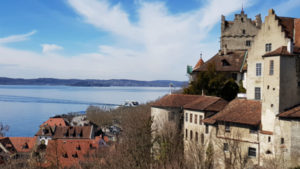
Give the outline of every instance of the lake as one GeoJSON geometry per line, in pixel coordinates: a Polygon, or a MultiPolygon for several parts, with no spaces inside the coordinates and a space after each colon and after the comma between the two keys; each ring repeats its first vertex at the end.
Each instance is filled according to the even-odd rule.
{"type": "Polygon", "coordinates": [[[169,88],[165,87],[82,87],[60,86],[34,86],[12,85],[0,85],[0,105],[1,109],[0,116],[0,122],[11,127],[5,136],[33,136],[38,130],[40,125],[50,117],[56,115],[72,112],[85,111],[89,105],[103,106],[107,107],[107,105],[118,105],[123,104],[127,100],[132,100],[144,103],[154,100],[168,93],[169,93],[169,88]]]}

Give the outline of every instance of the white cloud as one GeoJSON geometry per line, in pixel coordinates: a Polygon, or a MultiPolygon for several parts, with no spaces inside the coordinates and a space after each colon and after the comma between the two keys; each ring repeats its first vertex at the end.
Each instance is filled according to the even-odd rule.
{"type": "Polygon", "coordinates": [[[9,36],[4,38],[0,38],[0,44],[4,44],[9,43],[18,42],[28,40],[29,37],[33,35],[38,31],[34,30],[30,32],[25,34],[15,35],[9,36]]]}
{"type": "Polygon", "coordinates": [[[44,53],[48,53],[61,50],[64,48],[55,44],[43,44],[41,45],[42,47],[42,52],[44,53]]]}
{"type": "MultiPolygon", "coordinates": [[[[40,77],[79,78],[96,78],[100,79],[121,78],[127,78],[145,80],[162,79],[187,80],[185,69],[187,64],[195,64],[201,50],[204,54],[205,60],[212,56],[219,48],[218,39],[207,40],[213,26],[219,22],[222,14],[227,15],[241,8],[240,0],[205,0],[206,4],[196,10],[177,14],[172,14],[163,2],[147,2],[140,0],[134,4],[138,5],[137,16],[137,21],[132,21],[128,18],[130,14],[124,11],[121,4],[113,5],[107,0],[68,0],[71,7],[82,17],[85,22],[93,25],[103,31],[108,31],[115,39],[116,43],[113,45],[103,45],[99,44],[99,51],[92,53],[85,53],[70,57],[65,57],[57,53],[51,53],[50,57],[47,52],[63,48],[52,44],[53,46],[43,46],[43,53],[38,53],[13,49],[6,47],[0,46],[0,64],[8,64],[13,63],[17,65],[13,67],[0,67],[0,76],[21,77],[29,78],[40,77]]],[[[249,5],[247,0],[244,1],[245,6],[249,5]]]]}

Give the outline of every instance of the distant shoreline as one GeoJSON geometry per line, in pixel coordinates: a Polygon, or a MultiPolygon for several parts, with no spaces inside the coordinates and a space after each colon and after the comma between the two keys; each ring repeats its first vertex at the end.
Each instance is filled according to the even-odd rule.
{"type": "Polygon", "coordinates": [[[45,78],[28,79],[18,78],[14,78],[0,77],[0,85],[28,85],[49,86],[63,86],[84,87],[114,87],[112,86],[119,87],[169,87],[171,83],[174,87],[181,87],[187,84],[189,82],[183,81],[164,80],[144,81],[125,79],[111,79],[107,80],[89,79],[81,80],[83,79],[67,79],[45,78]]]}

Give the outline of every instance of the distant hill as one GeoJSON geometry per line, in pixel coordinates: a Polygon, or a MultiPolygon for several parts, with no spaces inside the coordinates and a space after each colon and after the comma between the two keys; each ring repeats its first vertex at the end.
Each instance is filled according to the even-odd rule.
{"type": "Polygon", "coordinates": [[[143,81],[124,79],[116,79],[104,80],[88,79],[84,80],[78,79],[64,79],[46,78],[28,79],[18,78],[14,78],[0,77],[0,85],[56,85],[77,86],[98,86],[102,87],[111,86],[136,86],[143,87],[141,86],[148,87],[168,87],[171,83],[175,87],[181,87],[187,84],[187,82],[185,81],[179,81],[163,80],[147,81],[143,81]]]}

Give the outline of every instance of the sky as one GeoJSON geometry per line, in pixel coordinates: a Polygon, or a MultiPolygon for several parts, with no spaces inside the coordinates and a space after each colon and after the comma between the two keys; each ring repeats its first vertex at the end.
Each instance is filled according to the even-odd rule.
{"type": "Polygon", "coordinates": [[[166,80],[189,80],[186,71],[186,65],[194,66],[202,53],[204,61],[212,57],[219,49],[220,25],[221,15],[225,15],[227,20],[232,20],[235,14],[240,12],[243,7],[246,14],[253,19],[260,13],[263,19],[272,7],[277,15],[300,18],[298,10],[300,6],[300,0],[161,0],[29,0],[25,1],[15,0],[3,1],[0,6],[0,77],[23,78],[37,78],[44,77],[53,78],[104,79],[166,80]]]}

